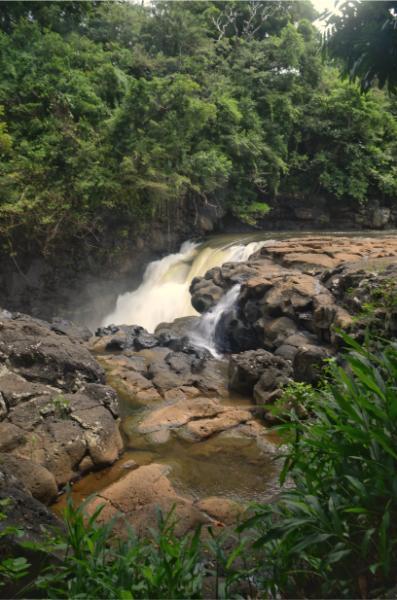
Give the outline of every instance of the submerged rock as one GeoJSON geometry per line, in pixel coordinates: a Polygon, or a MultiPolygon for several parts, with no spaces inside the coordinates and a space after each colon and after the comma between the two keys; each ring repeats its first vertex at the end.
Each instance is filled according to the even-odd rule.
{"type": "Polygon", "coordinates": [[[129,472],[123,477],[100,492],[98,496],[88,504],[87,509],[89,513],[94,512],[97,507],[104,504],[104,508],[98,518],[98,522],[106,522],[113,518],[115,518],[115,531],[124,538],[129,533],[125,526],[125,519],[132,526],[139,535],[146,534],[156,526],[159,508],[166,516],[172,509],[176,524],[176,535],[182,535],[200,524],[211,523],[211,518],[200,511],[194,506],[193,501],[178,495],[167,476],[170,468],[166,465],[152,463],[129,472]]]}
{"type": "Polygon", "coordinates": [[[237,502],[227,498],[219,497],[208,497],[198,501],[195,505],[199,510],[207,514],[214,519],[225,525],[234,525],[240,520],[244,513],[244,507],[237,502]]]}

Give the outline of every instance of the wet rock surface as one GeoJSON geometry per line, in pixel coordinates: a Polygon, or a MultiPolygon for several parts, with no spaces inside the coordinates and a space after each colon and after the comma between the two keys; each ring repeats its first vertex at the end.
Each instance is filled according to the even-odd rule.
{"type": "Polygon", "coordinates": [[[154,463],[132,471],[100,492],[97,498],[88,505],[88,511],[92,512],[101,504],[105,505],[99,519],[103,522],[119,517],[116,521],[116,532],[123,537],[127,534],[125,526],[126,520],[138,534],[146,534],[156,524],[158,509],[162,510],[166,514],[174,509],[174,515],[177,520],[176,532],[179,536],[201,524],[210,523],[212,519],[195,507],[193,501],[180,496],[175,490],[167,476],[170,467],[154,463]]]}
{"type": "Polygon", "coordinates": [[[259,466],[271,451],[266,429],[256,417],[260,415],[270,422],[276,420],[271,408],[280,398],[283,388],[293,380],[317,384],[324,361],[338,350],[339,341],[336,330],[353,331],[355,326],[353,302],[364,304],[368,296],[366,280],[373,289],[383,269],[385,282],[396,274],[397,244],[395,239],[358,239],[331,236],[294,239],[267,243],[244,263],[229,263],[211,269],[201,278],[194,278],[190,288],[193,306],[201,313],[209,311],[236,285],[240,286],[237,302],[217,322],[216,339],[219,351],[233,354],[220,360],[193,343],[191,333],[197,327],[198,317],[181,318],[172,323],[161,323],[151,335],[138,326],[111,326],[100,331],[89,345],[106,371],[107,379],[123,399],[123,433],[128,451],[150,455],[149,464],[143,464],[101,491],[101,498],[107,501],[103,519],[113,515],[116,504],[130,523],[145,531],[153,517],[155,502],[164,509],[174,503],[184,525],[188,527],[202,519],[218,520],[225,523],[235,522],[242,509],[242,504],[221,496],[193,497],[180,492],[174,484],[187,476],[183,469],[207,446],[208,476],[210,464],[215,461],[217,449],[225,451],[229,443],[242,454],[236,461],[241,462],[245,445],[253,443],[256,449],[250,461],[259,466]],[[228,395],[231,391],[253,398],[253,406],[233,405],[228,395]],[[372,275],[368,271],[369,263],[377,267],[372,275]],[[351,288],[360,289],[352,301],[351,288]],[[148,487],[140,487],[147,476],[148,487]],[[162,457],[161,465],[155,462],[156,457],[162,457]],[[176,448],[186,456],[180,457],[176,448]]]}
{"type": "MultiPolygon", "coordinates": [[[[48,505],[63,485],[85,473],[94,482],[94,470],[114,462],[125,445],[126,454],[96,488],[100,495],[90,503],[91,512],[101,503],[106,504],[100,518],[106,520],[117,516],[117,532],[125,534],[125,520],[143,534],[155,524],[157,508],[169,513],[174,506],[180,534],[202,523],[231,525],[240,518],[246,499],[240,489],[237,498],[224,491],[236,486],[256,491],[256,499],[267,498],[266,486],[278,478],[273,459],[275,447],[260,416],[273,423],[271,408],[292,379],[317,384],[324,360],[337,352],[340,345],[337,329],[357,334],[357,315],[375,294],[382,294],[397,277],[397,242],[395,238],[369,239],[330,236],[299,238],[267,243],[244,263],[229,263],[209,270],[203,278],[195,278],[191,283],[192,304],[200,313],[213,309],[231,288],[238,290],[237,302],[217,320],[215,336],[219,351],[231,356],[217,357],[193,343],[191,335],[200,317],[186,317],[158,325],[153,335],[138,325],[111,325],[101,329],[87,342],[87,331],[59,318],[50,324],[22,315],[0,312],[0,479],[24,482],[20,494],[48,505]],[[121,438],[117,420],[119,412],[122,418],[121,438]]],[[[393,336],[397,330],[397,318],[394,311],[382,309],[374,317],[393,336]]]]}
{"type": "Polygon", "coordinates": [[[152,404],[163,399],[183,398],[193,394],[228,396],[227,365],[225,360],[216,359],[206,349],[195,346],[189,342],[187,337],[173,338],[172,343],[168,337],[164,340],[164,331],[157,336],[151,336],[157,341],[154,347],[137,350],[133,350],[129,347],[124,348],[117,354],[112,353],[113,341],[119,334],[123,336],[124,328],[113,327],[114,334],[92,339],[89,347],[96,353],[99,362],[103,365],[107,375],[108,381],[127,402],[143,406],[152,404]]]}
{"type": "MultiPolygon", "coordinates": [[[[216,339],[219,350],[233,353],[262,348],[290,362],[293,367],[293,377],[299,380],[314,383],[318,380],[322,362],[338,350],[338,329],[353,333],[358,329],[355,317],[368,302],[372,294],[378,290],[379,295],[397,278],[397,241],[395,237],[375,238],[322,237],[306,237],[266,242],[262,248],[251,256],[246,263],[229,263],[216,270],[212,269],[202,278],[196,278],[191,285],[192,301],[198,302],[201,292],[207,299],[212,284],[223,290],[223,294],[239,282],[241,286],[237,302],[231,310],[223,315],[217,326],[216,339]]],[[[390,335],[395,335],[397,319],[392,310],[380,310],[377,319],[385,321],[383,332],[390,335]]],[[[209,305],[213,306],[219,296],[214,295],[209,305]]],[[[266,400],[261,392],[261,399],[266,400]]]]}
{"type": "Polygon", "coordinates": [[[0,431],[0,465],[17,476],[36,499],[46,504],[52,501],[61,487],[87,470],[108,464],[116,460],[122,447],[122,442],[117,423],[118,406],[115,391],[104,384],[104,371],[81,341],[87,338],[84,332],[78,336],[79,327],[68,325],[73,331],[73,338],[66,331],[58,332],[53,329],[53,325],[24,315],[11,315],[0,320],[0,396],[1,400],[0,431]]]}

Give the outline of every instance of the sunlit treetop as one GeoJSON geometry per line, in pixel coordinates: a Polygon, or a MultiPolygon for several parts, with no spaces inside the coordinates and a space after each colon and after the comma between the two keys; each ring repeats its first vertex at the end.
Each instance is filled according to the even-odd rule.
{"type": "Polygon", "coordinates": [[[397,0],[391,0],[354,0],[338,5],[338,14],[328,13],[326,18],[328,27],[325,36],[325,46],[330,56],[341,61],[344,73],[352,80],[359,80],[363,92],[376,85],[380,88],[386,87],[391,93],[397,93],[397,0]]]}

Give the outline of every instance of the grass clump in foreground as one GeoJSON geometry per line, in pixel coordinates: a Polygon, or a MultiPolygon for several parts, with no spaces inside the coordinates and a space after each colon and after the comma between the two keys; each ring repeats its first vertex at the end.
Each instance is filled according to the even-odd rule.
{"type": "Polygon", "coordinates": [[[64,565],[49,568],[33,584],[45,598],[177,598],[224,597],[293,598],[378,597],[397,584],[395,567],[397,558],[397,343],[385,343],[383,351],[373,354],[349,338],[344,338],[350,348],[341,364],[331,363],[328,368],[328,381],[320,391],[310,396],[309,419],[301,421],[291,413],[289,423],[280,427],[287,439],[281,482],[290,481],[274,503],[254,506],[254,515],[239,528],[240,539],[230,551],[230,543],[222,547],[222,537],[211,536],[208,544],[201,540],[199,531],[180,538],[175,535],[172,514],[160,521],[158,531],[149,539],[137,539],[132,532],[125,541],[112,540],[112,523],[101,525],[97,524],[98,511],[90,518],[85,517],[83,507],[75,509],[70,503],[65,514],[67,531],[50,550],[61,548],[65,555],[64,565]],[[208,587],[209,575],[216,584],[208,587]]]}

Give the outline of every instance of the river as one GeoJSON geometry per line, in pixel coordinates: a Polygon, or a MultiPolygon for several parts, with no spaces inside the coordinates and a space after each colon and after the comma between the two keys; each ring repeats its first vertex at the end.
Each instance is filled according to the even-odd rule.
{"type": "MultiPolygon", "coordinates": [[[[260,501],[272,495],[277,488],[277,467],[274,461],[274,443],[278,440],[269,433],[267,446],[258,444],[256,440],[240,433],[238,428],[215,435],[197,443],[192,443],[173,436],[162,443],[137,433],[139,423],[155,408],[139,405],[132,396],[126,397],[119,393],[122,419],[121,426],[125,444],[125,453],[113,466],[96,473],[89,474],[74,485],[73,496],[79,502],[94,492],[98,492],[124,475],[132,461],[140,467],[154,462],[170,466],[169,477],[176,489],[187,497],[196,499],[211,496],[220,496],[241,502],[260,501]]],[[[210,269],[228,262],[244,261],[254,252],[275,239],[311,235],[284,232],[276,234],[258,232],[250,235],[217,235],[200,242],[187,241],[181,246],[180,251],[150,263],[145,270],[142,282],[137,288],[119,297],[113,310],[103,321],[102,325],[117,324],[138,324],[153,332],[159,323],[172,321],[176,318],[197,315],[190,302],[189,288],[193,278],[203,276],[210,269]]],[[[201,317],[199,326],[192,334],[192,340],[211,349],[219,362],[219,369],[227,369],[227,361],[216,355],[211,339],[216,323],[226,303],[233,303],[239,288],[232,288],[212,311],[201,317]]],[[[252,400],[236,395],[230,395],[221,401],[231,408],[252,408],[252,400]]],[[[119,383],[116,377],[109,376],[108,383],[118,391],[119,383]]],[[[323,235],[353,236],[361,234],[327,232],[323,235]]],[[[55,510],[61,510],[65,500],[63,496],[55,506],[55,510]]],[[[367,237],[380,236],[384,233],[369,233],[367,237]]],[[[160,405],[168,405],[170,401],[163,401],[160,405]]]]}

